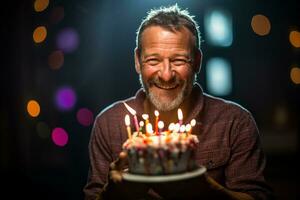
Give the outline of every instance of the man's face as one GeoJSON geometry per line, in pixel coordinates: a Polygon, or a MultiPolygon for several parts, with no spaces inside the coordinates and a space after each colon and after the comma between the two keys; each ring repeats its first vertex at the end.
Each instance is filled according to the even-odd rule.
{"type": "Polygon", "coordinates": [[[151,103],[160,111],[169,111],[178,107],[191,92],[195,78],[196,66],[195,57],[193,51],[195,39],[188,29],[182,28],[178,31],[173,32],[162,27],[158,26],[151,26],[146,28],[142,34],[141,43],[141,55],[135,55],[136,69],[139,74],[142,85],[151,103]]]}

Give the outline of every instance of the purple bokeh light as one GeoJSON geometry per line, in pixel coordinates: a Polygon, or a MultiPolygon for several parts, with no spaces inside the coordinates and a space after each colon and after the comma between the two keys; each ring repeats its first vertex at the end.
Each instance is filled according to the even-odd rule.
{"type": "Polygon", "coordinates": [[[77,116],[77,119],[80,124],[84,126],[90,126],[93,122],[94,118],[93,114],[89,109],[85,108],[80,108],[82,109],[79,109],[76,116],[77,116]]]}
{"type": "Polygon", "coordinates": [[[65,28],[59,32],[57,36],[56,41],[57,48],[62,50],[62,51],[66,53],[70,53],[77,49],[77,48],[79,44],[79,38],[78,34],[75,29],[71,28],[65,28]]]}
{"type": "Polygon", "coordinates": [[[55,95],[55,102],[58,108],[59,109],[63,111],[67,111],[72,109],[74,106],[76,102],[76,95],[74,91],[71,87],[69,87],[65,86],[67,87],[63,87],[59,89],[58,89],[55,95]]]}
{"type": "Polygon", "coordinates": [[[57,146],[61,146],[61,147],[65,146],[68,142],[68,136],[67,132],[62,128],[58,127],[54,129],[53,130],[51,136],[52,140],[57,146]]]}

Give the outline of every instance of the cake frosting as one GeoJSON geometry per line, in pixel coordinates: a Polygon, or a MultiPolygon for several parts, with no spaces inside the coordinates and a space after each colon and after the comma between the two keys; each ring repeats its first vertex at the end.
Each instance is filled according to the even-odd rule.
{"type": "Polygon", "coordinates": [[[123,149],[127,152],[128,156],[129,164],[129,172],[136,174],[157,175],[170,174],[174,174],[192,170],[196,168],[196,165],[194,159],[195,155],[195,151],[199,141],[196,135],[193,135],[186,132],[175,132],[165,131],[158,134],[144,134],[140,132],[135,132],[131,138],[127,139],[123,145],[123,149]]]}

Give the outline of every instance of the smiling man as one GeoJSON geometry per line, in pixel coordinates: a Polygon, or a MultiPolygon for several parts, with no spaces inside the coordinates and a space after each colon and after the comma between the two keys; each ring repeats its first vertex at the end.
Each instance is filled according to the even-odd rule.
{"type": "Polygon", "coordinates": [[[89,146],[91,163],[88,180],[84,190],[87,199],[114,199],[118,198],[129,199],[216,199],[268,199],[272,197],[271,192],[264,179],[263,173],[265,165],[265,158],[260,143],[259,133],[251,113],[239,105],[222,99],[213,97],[203,92],[200,85],[196,83],[196,75],[200,71],[202,55],[200,48],[200,41],[198,25],[186,10],[182,10],[177,5],[169,7],[152,10],[143,21],[138,29],[136,42],[137,46],[134,52],[135,57],[135,68],[140,77],[142,87],[134,97],[113,104],[100,113],[95,121],[89,146]],[[196,154],[196,162],[200,165],[204,165],[207,169],[207,174],[198,178],[183,182],[178,182],[174,184],[157,184],[153,185],[132,183],[122,180],[122,171],[127,157],[122,151],[122,145],[127,138],[126,129],[124,123],[124,117],[128,112],[123,104],[124,101],[136,110],[139,120],[143,113],[149,113],[151,122],[155,117],[151,114],[157,109],[160,113],[160,119],[168,124],[177,120],[177,108],[182,108],[186,123],[195,118],[197,123],[193,130],[200,142],[196,154]]]}

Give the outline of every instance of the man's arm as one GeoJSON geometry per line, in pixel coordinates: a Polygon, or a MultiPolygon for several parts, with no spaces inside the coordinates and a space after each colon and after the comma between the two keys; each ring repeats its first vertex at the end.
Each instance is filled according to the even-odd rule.
{"type": "Polygon", "coordinates": [[[264,153],[261,145],[259,133],[255,122],[252,116],[249,112],[242,112],[239,118],[239,122],[235,128],[232,132],[230,136],[230,142],[231,154],[229,162],[225,170],[225,185],[226,189],[223,191],[234,197],[245,197],[240,193],[244,193],[249,195],[255,199],[269,199],[273,197],[270,187],[267,184],[264,178],[264,171],[266,162],[264,153]]]}
{"type": "Polygon", "coordinates": [[[226,196],[228,198],[226,199],[239,200],[254,200],[254,198],[248,194],[240,192],[236,192],[228,189],[221,185],[212,178],[210,176],[206,175],[206,180],[208,184],[209,184],[212,189],[218,192],[223,194],[225,199],[226,196]]]}
{"type": "Polygon", "coordinates": [[[85,198],[87,200],[93,200],[98,198],[104,187],[107,181],[109,170],[109,165],[112,159],[110,150],[109,145],[109,138],[105,135],[103,130],[102,130],[100,125],[104,123],[104,119],[98,116],[95,121],[92,131],[89,146],[89,151],[90,165],[87,183],[84,188],[85,198]]]}

